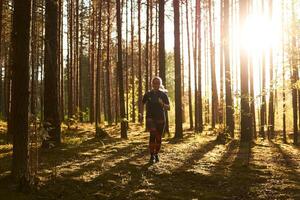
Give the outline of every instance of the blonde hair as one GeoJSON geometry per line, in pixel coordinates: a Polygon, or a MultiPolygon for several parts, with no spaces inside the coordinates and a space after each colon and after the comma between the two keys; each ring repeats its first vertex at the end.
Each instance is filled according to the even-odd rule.
{"type": "Polygon", "coordinates": [[[160,84],[160,86],[159,90],[163,92],[168,92],[167,88],[166,90],[162,82],[162,79],[158,76],[154,76],[156,77],[153,77],[151,82],[152,84],[154,80],[159,80],[160,84]]]}

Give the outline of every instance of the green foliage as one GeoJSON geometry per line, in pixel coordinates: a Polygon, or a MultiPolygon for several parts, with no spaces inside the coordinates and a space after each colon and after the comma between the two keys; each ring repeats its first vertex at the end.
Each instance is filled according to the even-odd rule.
{"type": "Polygon", "coordinates": [[[174,64],[175,66],[174,58],[174,54],[172,53],[167,53],[166,56],[166,83],[164,83],[166,87],[167,91],[168,89],[168,94],[169,98],[173,101],[175,100],[175,71],[174,64]]]}

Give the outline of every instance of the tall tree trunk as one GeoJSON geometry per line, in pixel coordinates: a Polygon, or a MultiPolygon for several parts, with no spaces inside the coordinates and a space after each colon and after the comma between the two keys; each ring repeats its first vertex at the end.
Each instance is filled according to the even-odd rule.
{"type": "Polygon", "coordinates": [[[182,128],[182,103],[181,82],[181,77],[180,50],[180,17],[179,0],[173,0],[174,12],[174,39],[175,65],[175,138],[181,138],[183,137],[182,128]]]}
{"type": "Polygon", "coordinates": [[[80,41],[79,34],[79,0],[76,0],[76,16],[75,20],[76,34],[75,53],[75,74],[74,78],[75,78],[75,100],[76,114],[78,119],[78,114],[79,116],[81,111],[79,108],[79,88],[80,90],[79,81],[80,78],[79,73],[79,39],[80,41]]]}
{"type": "Polygon", "coordinates": [[[218,112],[219,118],[218,117],[218,122],[223,125],[224,123],[224,43],[225,43],[223,35],[224,35],[224,0],[221,0],[220,3],[220,80],[220,103],[218,112]]]}
{"type": "Polygon", "coordinates": [[[231,80],[231,73],[229,47],[230,43],[229,38],[230,33],[229,18],[229,0],[224,0],[224,22],[223,20],[224,26],[223,38],[224,40],[224,54],[225,74],[225,89],[226,97],[225,95],[226,107],[226,126],[232,138],[234,138],[234,116],[233,101],[232,97],[231,80]]]}
{"type": "Polygon", "coordinates": [[[63,46],[64,48],[63,39],[63,34],[64,36],[63,29],[63,21],[64,11],[63,13],[64,7],[63,0],[59,0],[59,26],[60,28],[59,32],[60,48],[59,58],[58,58],[60,62],[59,69],[60,67],[60,85],[59,83],[60,89],[60,104],[59,102],[60,114],[61,120],[64,120],[64,82],[64,55],[63,46]]]}
{"type": "Polygon", "coordinates": [[[138,105],[139,121],[139,123],[142,123],[143,120],[142,115],[142,110],[143,110],[142,106],[144,106],[140,103],[142,100],[142,64],[142,57],[141,52],[142,54],[141,36],[141,0],[138,0],[138,103],[139,101],[138,105]]]}
{"type": "Polygon", "coordinates": [[[18,1],[14,0],[13,25],[12,33],[15,35],[12,39],[12,104],[10,118],[11,126],[8,127],[13,136],[13,145],[12,168],[12,174],[16,181],[20,184],[20,188],[23,189],[29,184],[30,180],[29,168],[28,133],[29,124],[28,120],[29,102],[29,54],[30,26],[31,4],[31,0],[18,1]]]}
{"type": "Polygon", "coordinates": [[[100,69],[102,65],[101,64],[101,39],[102,35],[101,32],[102,25],[101,27],[102,17],[102,1],[99,1],[98,4],[98,41],[97,58],[96,77],[96,97],[95,112],[95,122],[96,134],[97,132],[98,124],[100,121],[100,115],[101,117],[100,108],[100,74],[101,70],[100,69]]]}
{"type": "Polygon", "coordinates": [[[212,105],[212,128],[215,128],[215,125],[217,121],[218,115],[218,98],[216,82],[215,62],[215,48],[213,38],[213,16],[212,5],[212,0],[209,0],[209,6],[208,4],[209,10],[209,25],[210,43],[210,51],[211,69],[211,78],[212,102],[211,107],[212,105]]]}
{"type": "MultiPolygon", "coordinates": [[[[81,0],[81,14],[80,12],[81,17],[81,21],[79,25],[80,27],[80,39],[79,56],[79,92],[79,108],[80,112],[79,115],[79,119],[82,123],[83,121],[83,109],[84,111],[83,102],[83,77],[83,43],[84,37],[83,30],[83,26],[84,10],[83,12],[84,6],[84,0],[81,0]]],[[[99,121],[101,121],[100,116],[99,117],[99,121]]]]}
{"type": "Polygon", "coordinates": [[[58,28],[58,6],[57,1],[50,0],[46,0],[45,25],[45,62],[44,77],[45,75],[44,82],[44,113],[45,127],[49,134],[49,141],[54,142],[56,145],[61,143],[60,123],[59,110],[58,106],[59,104],[57,82],[58,84],[58,78],[57,69],[58,71],[57,59],[58,51],[57,44],[58,36],[57,38],[58,28]]]}
{"type": "Polygon", "coordinates": [[[69,3],[69,44],[69,50],[68,55],[69,53],[68,66],[68,117],[69,119],[73,117],[74,113],[74,106],[73,85],[73,66],[74,68],[73,61],[73,36],[74,38],[73,31],[73,19],[74,21],[73,13],[73,9],[74,5],[73,0],[70,0],[69,3]]]}
{"type": "Polygon", "coordinates": [[[197,100],[198,108],[198,130],[200,132],[204,131],[203,130],[203,124],[202,99],[202,47],[202,28],[201,23],[202,25],[201,8],[201,0],[199,3],[199,12],[198,21],[198,25],[197,30],[198,28],[198,35],[195,37],[198,37],[198,49],[197,47],[198,53],[198,79],[197,96],[198,102],[197,100]]]}
{"type": "MultiPolygon", "coordinates": [[[[91,23],[92,29],[90,34],[91,34],[90,38],[91,36],[90,59],[90,121],[91,123],[95,121],[95,49],[96,31],[95,32],[96,27],[95,23],[96,10],[94,2],[92,2],[92,10],[91,23]]],[[[104,98],[106,98],[105,96],[104,98]]]]}
{"type": "Polygon", "coordinates": [[[249,64],[250,69],[249,73],[250,71],[250,101],[251,123],[252,123],[251,127],[251,131],[254,138],[255,140],[257,137],[256,132],[256,128],[255,107],[255,103],[254,88],[253,69],[253,61],[251,60],[249,64]]]}
{"type": "MultiPolygon", "coordinates": [[[[251,125],[252,125],[250,120],[249,115],[250,110],[249,103],[248,74],[248,58],[246,49],[240,43],[240,70],[241,92],[241,141],[244,142],[249,142],[251,139],[251,125]]],[[[248,11],[248,2],[249,1],[245,0],[239,2],[239,8],[240,30],[240,34],[242,33],[243,27],[244,29],[246,19],[248,14],[247,9],[248,11]]]]}
{"type": "Polygon", "coordinates": [[[262,81],[261,95],[262,99],[261,106],[261,115],[260,113],[261,119],[260,134],[264,139],[265,137],[265,132],[266,118],[266,87],[265,89],[266,75],[265,73],[266,69],[266,55],[264,50],[263,49],[262,62],[262,81]]]}
{"type": "Polygon", "coordinates": [[[198,132],[199,130],[199,112],[198,95],[198,86],[197,81],[200,81],[198,80],[197,79],[197,56],[198,50],[197,52],[198,42],[198,26],[201,6],[200,8],[200,0],[196,0],[196,8],[195,21],[194,38],[193,44],[194,56],[193,54],[194,62],[194,82],[195,80],[194,89],[194,96],[195,114],[195,131],[198,132]]]}
{"type": "MultiPolygon", "coordinates": [[[[126,76],[125,80],[126,94],[126,115],[127,121],[129,118],[129,79],[129,75],[128,58],[128,27],[128,1],[126,1],[125,5],[126,9],[125,7],[126,24],[126,29],[125,27],[126,33],[125,31],[126,35],[125,54],[125,60],[126,76]]],[[[139,67],[141,67],[140,65],[139,67]]],[[[140,13],[140,10],[139,11],[140,13]]]]}
{"type": "Polygon", "coordinates": [[[117,30],[118,36],[117,34],[118,40],[118,57],[117,68],[119,87],[119,98],[120,108],[121,126],[121,138],[127,138],[127,125],[125,119],[125,106],[124,95],[123,80],[123,76],[122,57],[122,24],[120,10],[120,0],[117,0],[116,4],[117,14],[117,30]]]}
{"type": "Polygon", "coordinates": [[[133,5],[134,7],[133,0],[131,0],[131,79],[132,77],[131,82],[132,80],[131,84],[132,94],[131,92],[132,98],[132,122],[135,122],[136,118],[135,111],[136,113],[135,104],[136,104],[135,99],[135,76],[134,59],[134,10],[133,5]]]}
{"type": "Polygon", "coordinates": [[[149,78],[149,57],[148,59],[149,53],[149,20],[149,13],[150,11],[149,0],[147,0],[146,3],[146,34],[145,51],[145,91],[147,91],[151,89],[151,84],[149,78]]]}
{"type": "MultiPolygon", "coordinates": [[[[297,103],[298,92],[299,92],[296,86],[296,84],[299,78],[298,75],[298,70],[296,58],[296,37],[295,33],[292,33],[291,40],[292,49],[291,62],[291,67],[292,73],[291,71],[292,78],[291,76],[292,86],[292,96],[293,116],[293,133],[294,131],[293,138],[293,142],[296,146],[298,143],[298,101],[297,103]]],[[[295,26],[296,22],[295,13],[295,8],[294,1],[292,1],[292,14],[293,28],[297,28],[295,26]]]]}
{"type": "Polygon", "coordinates": [[[152,67],[153,63],[153,0],[149,0],[149,14],[150,22],[149,27],[150,31],[149,46],[149,80],[152,80],[153,70],[153,65],[152,67]]]}
{"type": "MultiPolygon", "coordinates": [[[[270,58],[269,63],[270,81],[270,85],[269,104],[269,109],[268,128],[268,137],[269,139],[274,137],[274,124],[275,120],[274,113],[275,112],[274,105],[274,88],[273,83],[274,85],[273,74],[273,50],[271,46],[269,54],[270,58]]],[[[272,12],[273,8],[273,4],[272,0],[269,0],[269,22],[272,23],[273,14],[272,12]]]]}
{"type": "Polygon", "coordinates": [[[159,75],[161,78],[163,83],[165,84],[166,82],[166,77],[165,60],[165,24],[164,20],[165,16],[165,0],[159,0],[159,75]]]}
{"type": "MultiPolygon", "coordinates": [[[[2,65],[0,64],[0,116],[3,116],[4,112],[3,102],[4,104],[3,97],[4,97],[3,93],[3,89],[2,74],[3,73],[2,70],[2,65]]],[[[2,48],[2,19],[3,9],[3,5],[4,1],[2,0],[0,2],[0,62],[1,64],[2,62],[2,50],[1,52],[2,48]]]]}
{"type": "Polygon", "coordinates": [[[189,18],[189,14],[188,9],[189,11],[189,5],[187,0],[186,3],[186,23],[187,33],[188,51],[188,93],[189,111],[189,117],[190,129],[193,129],[193,118],[192,101],[192,97],[191,80],[191,52],[190,47],[191,49],[190,41],[189,18]]]}
{"type": "MultiPolygon", "coordinates": [[[[107,52],[106,69],[106,86],[107,108],[107,120],[109,125],[111,125],[112,121],[111,103],[111,91],[110,86],[111,88],[110,79],[110,58],[110,38],[111,26],[110,17],[107,17],[108,21],[107,22],[107,52]]],[[[110,16],[111,12],[110,3],[112,2],[108,1],[107,2],[107,11],[108,15],[106,16],[110,16]]]]}
{"type": "Polygon", "coordinates": [[[159,35],[158,30],[159,16],[158,18],[159,13],[158,8],[158,1],[156,1],[155,4],[155,76],[158,76],[159,63],[158,46],[158,39],[159,35]]]}
{"type": "Polygon", "coordinates": [[[30,52],[31,58],[31,60],[30,58],[31,64],[31,75],[30,94],[30,110],[31,114],[35,115],[36,113],[36,76],[35,78],[36,72],[36,64],[37,58],[36,60],[37,52],[37,41],[36,32],[37,26],[36,28],[37,22],[37,12],[36,7],[37,9],[37,4],[36,0],[32,0],[32,5],[31,16],[32,20],[31,23],[31,49],[30,47],[31,53],[30,52]]]}
{"type": "MultiPolygon", "coordinates": [[[[285,67],[285,58],[284,53],[285,55],[285,41],[284,37],[285,35],[283,31],[282,33],[282,85],[283,83],[282,90],[282,94],[283,100],[282,98],[283,104],[282,118],[283,122],[283,142],[286,143],[287,143],[286,128],[286,105],[285,82],[285,72],[286,68],[285,67]]],[[[282,30],[284,30],[284,23],[285,13],[284,0],[282,0],[281,4],[282,16],[282,30]]]]}

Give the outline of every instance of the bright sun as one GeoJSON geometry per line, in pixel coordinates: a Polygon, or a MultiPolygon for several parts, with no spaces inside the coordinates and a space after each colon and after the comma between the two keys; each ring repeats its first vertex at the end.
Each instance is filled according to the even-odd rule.
{"type": "Polygon", "coordinates": [[[247,20],[245,26],[244,32],[243,43],[250,54],[255,55],[259,55],[264,50],[266,50],[272,47],[275,47],[278,43],[278,32],[275,27],[273,22],[270,21],[266,16],[258,15],[250,15],[247,20]]]}

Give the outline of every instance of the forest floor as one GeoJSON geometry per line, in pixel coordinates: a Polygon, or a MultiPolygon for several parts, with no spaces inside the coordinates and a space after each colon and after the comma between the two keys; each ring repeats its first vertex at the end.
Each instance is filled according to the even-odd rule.
{"type": "Polygon", "coordinates": [[[105,128],[109,134],[110,138],[100,139],[95,137],[93,126],[86,124],[79,124],[77,128],[62,132],[63,141],[62,146],[46,150],[39,150],[39,164],[37,188],[30,193],[26,194],[16,192],[16,186],[12,183],[9,173],[11,163],[12,145],[5,145],[5,124],[0,122],[0,199],[118,199],[231,199],[285,199],[300,200],[300,148],[289,144],[283,144],[278,140],[257,140],[251,147],[236,140],[231,140],[224,144],[216,140],[216,135],[208,130],[198,135],[188,130],[184,132],[184,140],[175,140],[170,137],[164,137],[160,157],[160,162],[153,164],[148,163],[149,157],[147,148],[148,136],[144,129],[136,124],[131,124],[128,134],[129,140],[120,139],[118,126],[114,126],[105,128]]]}

